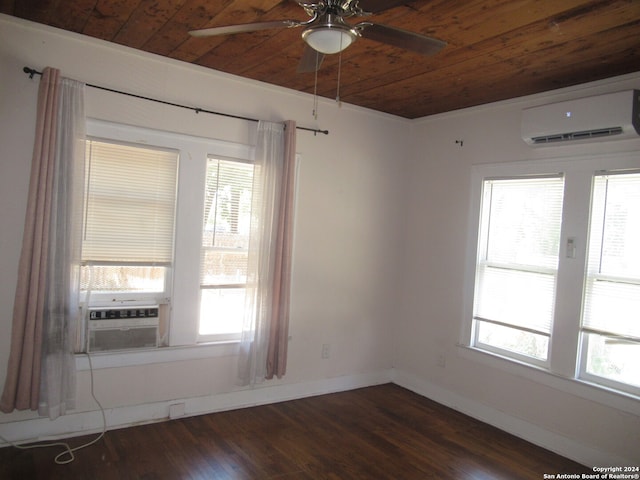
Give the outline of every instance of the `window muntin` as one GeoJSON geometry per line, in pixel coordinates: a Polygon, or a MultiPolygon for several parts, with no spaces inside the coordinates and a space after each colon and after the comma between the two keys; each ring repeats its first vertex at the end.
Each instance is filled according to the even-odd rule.
{"type": "Polygon", "coordinates": [[[110,300],[127,299],[142,299],[168,297],[170,270],[173,261],[178,151],[163,148],[130,144],[90,137],[86,142],[86,187],[82,251],[81,290],[93,299],[99,301],[102,295],[108,294],[110,300]]]}
{"type": "Polygon", "coordinates": [[[640,172],[611,172],[594,175],[590,223],[590,233],[582,321],[582,342],[580,376],[623,389],[628,385],[640,388],[640,172]]]}
{"type": "Polygon", "coordinates": [[[544,363],[548,360],[549,344],[553,319],[563,197],[563,178],[559,176],[546,177],[533,177],[486,179],[483,183],[480,231],[473,316],[474,324],[473,345],[516,358],[523,358],[534,363],[544,363]]]}
{"type": "Polygon", "coordinates": [[[215,339],[234,339],[239,337],[243,322],[247,276],[249,239],[253,193],[253,183],[254,165],[243,161],[208,157],[207,162],[202,235],[200,279],[200,316],[198,332],[200,341],[215,339]]]}

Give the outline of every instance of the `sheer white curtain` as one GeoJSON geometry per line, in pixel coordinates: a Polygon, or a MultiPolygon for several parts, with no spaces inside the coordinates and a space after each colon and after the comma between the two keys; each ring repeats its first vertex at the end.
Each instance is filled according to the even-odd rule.
{"type": "Polygon", "coordinates": [[[47,415],[52,418],[65,414],[67,408],[73,408],[75,404],[75,369],[74,348],[80,313],[78,302],[80,270],[85,141],[84,84],[64,77],[60,84],[58,120],[58,140],[56,145],[54,186],[51,208],[52,213],[49,249],[48,293],[47,298],[48,307],[45,311],[44,321],[39,410],[40,415],[47,415]]]}
{"type": "Polygon", "coordinates": [[[43,70],[38,99],[38,111],[27,210],[14,307],[11,348],[6,380],[0,404],[0,410],[7,412],[17,409],[32,409],[53,419],[74,407],[75,393],[75,366],[73,354],[78,316],[78,291],[83,183],[84,179],[84,143],[85,129],[84,106],[84,84],[69,79],[61,78],[59,70],[48,68],[43,70]]]}
{"type": "Polygon", "coordinates": [[[240,346],[239,377],[241,385],[252,385],[275,376],[282,377],[286,370],[289,310],[289,295],[291,260],[291,242],[293,218],[293,195],[295,168],[295,122],[276,123],[260,121],[258,125],[258,137],[256,146],[251,225],[249,249],[245,319],[240,346]]]}

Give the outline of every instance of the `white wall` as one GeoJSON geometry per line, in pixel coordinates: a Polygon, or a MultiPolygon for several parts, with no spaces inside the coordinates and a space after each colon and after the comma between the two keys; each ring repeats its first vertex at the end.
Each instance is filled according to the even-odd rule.
{"type": "MultiPolygon", "coordinates": [[[[585,463],[616,464],[639,462],[640,427],[638,402],[575,385],[474,356],[457,346],[463,317],[464,263],[467,250],[470,170],[472,164],[524,160],[568,154],[566,149],[530,149],[519,139],[520,108],[532,104],[640,86],[640,75],[513,101],[431,117],[413,122],[321,99],[318,122],[311,117],[312,97],[175,62],[0,15],[0,298],[0,385],[4,382],[15,280],[23,226],[38,80],[30,81],[21,69],[26,65],[39,69],[47,65],[60,68],[65,76],[158,98],[236,114],[275,120],[293,118],[301,125],[330,129],[329,137],[299,131],[297,149],[301,156],[297,208],[289,369],[285,378],[252,391],[235,388],[233,348],[206,350],[206,356],[195,358],[179,350],[176,361],[97,369],[95,376],[97,394],[106,408],[110,426],[166,418],[170,402],[183,401],[189,414],[295,397],[391,380],[585,463]],[[321,344],[331,343],[331,359],[320,360],[321,344]],[[446,360],[446,367],[436,365],[440,355],[446,360]]],[[[97,118],[237,142],[252,142],[253,126],[245,122],[179,110],[88,89],[87,114],[97,118]]],[[[11,438],[32,438],[99,428],[97,415],[68,416],[57,421],[35,420],[33,413],[0,414],[0,433],[11,438]]],[[[640,150],[639,140],[571,148],[570,153],[640,150]]],[[[96,410],[89,396],[89,374],[83,369],[78,377],[79,412],[96,410]]]]}
{"type": "MultiPolygon", "coordinates": [[[[64,76],[160,99],[238,115],[274,120],[295,119],[300,126],[328,128],[329,136],[298,131],[297,150],[301,157],[295,230],[293,283],[288,372],[284,379],[263,384],[268,393],[256,393],[221,402],[221,394],[236,392],[234,350],[227,347],[207,348],[207,358],[192,358],[182,350],[176,353],[180,361],[98,369],[95,373],[96,395],[114,417],[131,414],[122,408],[147,404],[146,418],[167,417],[166,402],[177,399],[191,403],[192,413],[226,406],[309,394],[389,380],[392,356],[390,313],[396,285],[396,251],[400,242],[401,220],[396,214],[401,208],[400,170],[407,154],[396,147],[406,145],[408,122],[391,116],[321,100],[317,123],[312,116],[313,97],[250,81],[37,25],[0,15],[0,226],[0,305],[0,385],[4,384],[9,347],[13,298],[26,203],[35,119],[38,78],[31,80],[21,70],[26,65],[40,70],[47,65],[59,68],[64,76]],[[330,359],[321,360],[321,345],[330,344],[330,359]]],[[[256,123],[188,111],[87,88],[87,116],[95,118],[243,143],[252,143],[256,123]]],[[[32,413],[17,412],[9,415],[0,414],[0,423],[11,424],[5,435],[27,436],[43,432],[26,431],[16,420],[35,418],[32,413]]],[[[96,409],[89,395],[89,374],[83,369],[78,378],[78,412],[96,409]]],[[[50,425],[35,428],[50,432],[50,425]]],[[[81,422],[83,428],[96,428],[81,422]]],[[[73,423],[63,428],[72,431],[73,423]]]]}
{"type": "Polygon", "coordinates": [[[608,81],[426,118],[414,122],[413,151],[406,171],[407,211],[403,271],[400,323],[397,328],[395,367],[401,373],[397,381],[406,386],[588,464],[599,461],[639,463],[640,459],[640,402],[604,393],[571,381],[543,374],[480,354],[476,354],[460,347],[465,295],[465,262],[468,252],[471,166],[475,164],[543,159],[576,155],[627,151],[640,152],[640,139],[617,141],[568,147],[530,148],[520,139],[520,109],[533,105],[640,87],[640,75],[631,75],[608,81]],[[445,367],[438,366],[439,356],[445,359],[445,367]]]}

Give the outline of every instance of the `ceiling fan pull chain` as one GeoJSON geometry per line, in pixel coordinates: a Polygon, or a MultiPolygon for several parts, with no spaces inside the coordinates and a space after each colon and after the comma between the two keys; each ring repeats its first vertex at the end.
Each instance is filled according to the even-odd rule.
{"type": "Polygon", "coordinates": [[[341,72],[342,54],[342,37],[341,35],[340,42],[339,60],[338,67],[337,87],[336,96],[336,102],[340,108],[341,105],[340,94],[340,92],[341,72]]]}
{"type": "Polygon", "coordinates": [[[318,117],[318,105],[317,88],[318,80],[319,58],[319,52],[316,51],[316,65],[314,79],[314,93],[313,108],[312,115],[317,121],[318,117]]]}

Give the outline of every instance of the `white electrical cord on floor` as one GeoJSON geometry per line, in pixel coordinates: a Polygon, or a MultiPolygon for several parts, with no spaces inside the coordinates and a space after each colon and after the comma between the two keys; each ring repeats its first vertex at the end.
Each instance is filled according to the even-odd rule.
{"type": "Polygon", "coordinates": [[[54,462],[57,464],[62,465],[70,463],[75,460],[74,452],[83,449],[92,445],[99,441],[106,434],[106,418],[104,409],[96,397],[94,391],[94,383],[92,362],[90,354],[86,353],[89,362],[90,372],[90,392],[93,399],[99,407],[102,417],[102,431],[96,438],[85,444],[72,448],[65,442],[57,442],[33,445],[19,445],[6,439],[0,435],[0,440],[16,448],[25,450],[37,448],[43,448],[61,446],[65,450],[54,457],[54,462]]]}

